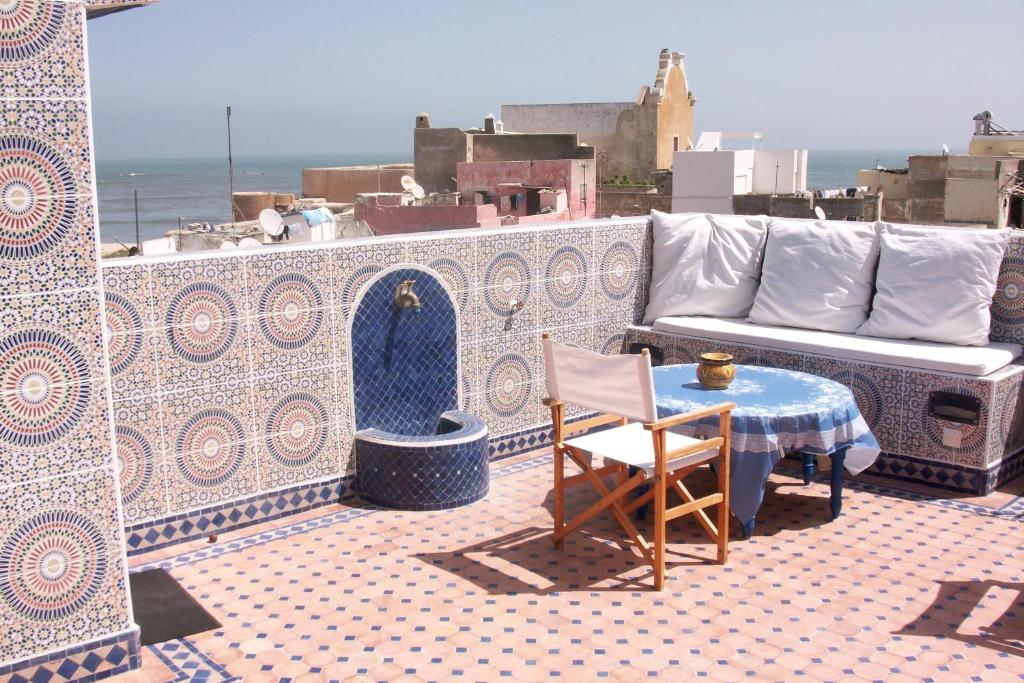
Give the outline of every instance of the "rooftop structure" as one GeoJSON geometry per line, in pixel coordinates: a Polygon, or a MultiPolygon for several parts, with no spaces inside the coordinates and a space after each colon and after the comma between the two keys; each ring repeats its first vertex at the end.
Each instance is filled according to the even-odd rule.
{"type": "Polygon", "coordinates": [[[429,114],[421,113],[416,118],[414,133],[414,160],[416,181],[429,193],[457,190],[457,168],[459,163],[476,162],[535,161],[565,159],[594,159],[594,151],[592,147],[579,143],[576,133],[545,133],[529,134],[515,133],[499,128],[493,116],[486,116],[483,129],[433,128],[429,114]]]}
{"type": "Polygon", "coordinates": [[[506,129],[527,133],[576,133],[581,143],[594,147],[597,151],[599,182],[605,182],[615,176],[646,182],[651,173],[659,169],[671,169],[675,152],[693,147],[693,106],[696,101],[689,88],[683,64],[684,54],[663,49],[660,53],[658,67],[653,86],[643,85],[634,101],[629,102],[550,104],[507,104],[502,106],[501,115],[506,129]]]}
{"type": "MultiPolygon", "coordinates": [[[[99,261],[84,4],[22,1],[0,23],[0,73],[8,124],[0,132],[0,283],[0,678],[16,683],[90,681],[428,680],[673,679],[864,679],[1019,678],[1024,448],[1024,327],[1020,291],[1024,232],[976,231],[1000,247],[987,262],[988,290],[963,285],[957,296],[971,297],[970,344],[875,337],[710,315],[643,317],[665,283],[706,302],[753,290],[773,270],[747,257],[741,285],[686,288],[686,280],[653,275],[673,246],[657,241],[650,217],[521,225],[99,261]],[[739,361],[736,392],[750,391],[743,368],[826,384],[845,410],[812,427],[795,422],[775,440],[743,437],[764,478],[732,481],[763,499],[756,531],[716,564],[700,528],[712,520],[636,519],[645,500],[614,495],[601,501],[579,487],[557,500],[553,484],[640,482],[623,467],[590,476],[553,468],[564,442],[551,443],[554,414],[585,430],[594,408],[550,402],[542,339],[573,346],[579,357],[630,366],[653,382],[652,361],[688,370],[710,344],[739,361]],[[217,620],[143,644],[138,623],[152,610],[196,604],[217,620]],[[870,461],[842,491],[847,442],[837,438],[836,422],[878,442],[870,461]],[[595,506],[610,509],[578,525],[561,549],[552,543],[555,521],[595,506]],[[176,599],[145,594],[140,573],[165,569],[176,599]],[[657,525],[656,546],[626,543],[622,530],[657,525]],[[668,557],[663,588],[647,567],[647,556],[668,557]],[[815,477],[819,454],[830,472],[815,477]]],[[[581,154],[539,161],[480,159],[525,142],[494,130],[465,133],[475,158],[461,167],[464,188],[494,187],[502,203],[519,193],[557,211],[590,201],[573,174],[594,159],[570,136],[544,141],[581,154]]],[[[813,287],[795,285],[811,304],[836,269],[856,269],[858,291],[870,298],[882,270],[824,250],[816,233],[840,234],[853,249],[876,243],[879,225],[804,225],[792,230],[816,256],[813,287]]],[[[771,227],[765,218],[688,214],[684,220],[729,222],[723,242],[746,244],[759,259],[771,227]]],[[[659,512],[668,496],[665,448],[649,442],[655,460],[637,459],[659,512]]],[[[948,323],[953,296],[933,296],[936,249],[904,311],[939,305],[948,323]]],[[[683,486],[675,452],[671,497],[705,496],[714,478],[702,468],[683,486]]],[[[668,261],[694,277],[717,276],[728,260],[698,255],[668,261]]],[[[718,530],[748,528],[719,492],[718,530]]],[[[442,209],[499,210],[494,203],[458,207],[452,194],[422,197],[442,209]]],[[[649,431],[636,422],[594,434],[603,437],[649,431]]],[[[725,396],[673,378],[671,389],[725,396]]],[[[793,285],[793,266],[773,271],[793,285]]],[[[795,410],[820,410],[794,395],[795,410]]]]}

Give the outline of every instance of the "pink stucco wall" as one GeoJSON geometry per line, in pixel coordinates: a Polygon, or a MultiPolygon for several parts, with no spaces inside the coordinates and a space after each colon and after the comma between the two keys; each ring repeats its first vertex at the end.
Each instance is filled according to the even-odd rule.
{"type": "MultiPolygon", "coordinates": [[[[558,160],[510,161],[498,162],[464,162],[457,165],[457,184],[464,201],[472,202],[474,191],[485,191],[494,196],[498,196],[517,193],[518,189],[498,186],[508,183],[519,183],[526,186],[540,186],[566,190],[569,210],[567,219],[576,219],[593,216],[596,208],[596,192],[594,160],[558,160]],[[580,191],[586,175],[586,203],[580,191]]],[[[509,209],[507,213],[518,216],[524,216],[526,212],[525,200],[515,209],[509,209]]],[[[556,220],[549,215],[548,220],[556,220]]]]}
{"type": "Polygon", "coordinates": [[[497,207],[492,205],[468,206],[441,205],[437,206],[408,206],[380,205],[373,201],[356,203],[356,217],[364,219],[377,235],[390,235],[437,230],[484,227],[499,227],[501,222],[497,215],[497,207]]]}

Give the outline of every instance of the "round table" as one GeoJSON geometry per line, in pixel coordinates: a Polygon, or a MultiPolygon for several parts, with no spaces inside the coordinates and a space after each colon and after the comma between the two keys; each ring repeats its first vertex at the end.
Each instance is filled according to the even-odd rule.
{"type": "MultiPolygon", "coordinates": [[[[696,377],[696,364],[659,366],[652,371],[659,417],[666,417],[725,402],[735,402],[731,424],[731,452],[730,509],[742,525],[744,537],[749,537],[754,528],[756,513],[762,503],[767,479],[784,452],[798,452],[804,455],[804,482],[809,483],[814,471],[815,455],[831,456],[831,510],[833,519],[840,514],[844,468],[855,475],[872,464],[880,452],[878,443],[861,415],[852,391],[838,382],[811,374],[774,368],[736,365],[736,378],[726,390],[711,390],[700,385],[696,377]]],[[[717,435],[717,415],[698,422],[680,426],[680,433],[699,437],[717,435]]]]}

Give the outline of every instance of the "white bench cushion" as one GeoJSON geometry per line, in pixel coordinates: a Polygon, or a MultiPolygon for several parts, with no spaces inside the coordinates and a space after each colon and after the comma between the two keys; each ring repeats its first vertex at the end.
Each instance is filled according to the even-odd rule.
{"type": "MultiPolygon", "coordinates": [[[[568,439],[565,443],[587,453],[594,457],[605,458],[645,470],[648,475],[653,474],[655,466],[652,432],[646,430],[642,423],[631,423],[626,425],[603,431],[589,433],[582,436],[568,439]]],[[[717,447],[666,462],[666,471],[673,471],[680,468],[709,460],[717,456],[717,447]]],[[[700,440],[671,432],[666,432],[666,449],[670,452],[674,450],[700,442],[700,440]]]]}
{"type": "Polygon", "coordinates": [[[1010,343],[991,343],[986,346],[971,347],[912,340],[897,340],[794,328],[757,325],[738,318],[687,317],[663,317],[655,321],[653,328],[667,333],[754,345],[799,353],[809,353],[838,358],[974,376],[983,376],[1005,367],[1022,354],[1022,346],[1010,343]]]}

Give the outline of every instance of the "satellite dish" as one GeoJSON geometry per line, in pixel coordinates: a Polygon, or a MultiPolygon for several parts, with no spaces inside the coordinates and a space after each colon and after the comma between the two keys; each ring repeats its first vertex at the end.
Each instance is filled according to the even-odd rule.
{"type": "Polygon", "coordinates": [[[220,246],[220,250],[235,250],[239,248],[237,244],[227,240],[222,242],[220,246]]]}
{"type": "Polygon", "coordinates": [[[280,214],[273,209],[268,208],[261,211],[258,218],[258,222],[265,233],[272,237],[277,237],[283,234],[284,228],[284,223],[280,214]]]}
{"type": "Polygon", "coordinates": [[[403,175],[400,181],[404,190],[412,195],[415,200],[422,200],[425,196],[425,191],[415,180],[412,176],[407,175],[403,175]]]}
{"type": "Polygon", "coordinates": [[[819,206],[814,206],[814,212],[817,218],[821,220],[826,220],[827,218],[825,213],[823,209],[819,206]]]}
{"type": "Polygon", "coordinates": [[[949,146],[945,143],[942,144],[943,156],[949,156],[950,152],[950,150],[949,146]]]}
{"type": "Polygon", "coordinates": [[[259,248],[263,245],[261,242],[251,237],[245,237],[238,242],[238,247],[242,249],[250,249],[259,248]]]}

